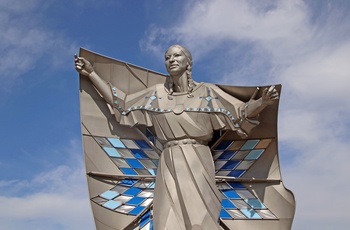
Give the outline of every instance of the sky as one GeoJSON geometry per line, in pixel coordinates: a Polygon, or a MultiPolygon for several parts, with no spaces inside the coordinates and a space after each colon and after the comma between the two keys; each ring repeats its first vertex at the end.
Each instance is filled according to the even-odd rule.
{"type": "Polygon", "coordinates": [[[184,44],[193,54],[193,77],[197,81],[244,86],[282,84],[278,122],[279,150],[283,181],[296,195],[297,208],[292,230],[331,229],[345,230],[349,227],[350,187],[347,177],[350,173],[350,104],[347,97],[350,84],[350,3],[346,0],[284,0],[214,0],[172,1],[150,0],[139,1],[105,0],[60,0],[0,0],[0,158],[0,229],[57,230],[94,230],[85,176],[81,138],[79,107],[79,88],[78,75],[74,68],[74,54],[79,52],[80,46],[98,53],[164,73],[166,72],[163,60],[165,49],[173,43],[184,44]]]}

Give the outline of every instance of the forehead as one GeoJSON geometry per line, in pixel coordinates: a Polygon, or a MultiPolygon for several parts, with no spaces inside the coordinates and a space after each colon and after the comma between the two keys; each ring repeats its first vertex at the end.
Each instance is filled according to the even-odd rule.
{"type": "Polygon", "coordinates": [[[183,53],[181,49],[179,47],[173,46],[175,47],[171,47],[166,51],[165,55],[168,56],[166,55],[171,55],[176,53],[177,54],[181,54],[183,53]]]}

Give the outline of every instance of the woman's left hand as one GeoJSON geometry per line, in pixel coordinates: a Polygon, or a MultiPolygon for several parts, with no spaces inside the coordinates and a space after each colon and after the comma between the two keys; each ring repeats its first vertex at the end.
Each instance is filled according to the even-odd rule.
{"type": "Polygon", "coordinates": [[[274,102],[275,101],[279,99],[279,95],[276,89],[275,90],[275,86],[270,86],[269,88],[265,88],[263,91],[262,98],[262,103],[268,105],[272,105],[274,102]]]}

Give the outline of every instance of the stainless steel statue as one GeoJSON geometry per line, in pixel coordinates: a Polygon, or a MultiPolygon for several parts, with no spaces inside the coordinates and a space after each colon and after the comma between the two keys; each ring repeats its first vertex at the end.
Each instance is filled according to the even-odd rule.
{"type": "Polygon", "coordinates": [[[75,56],[75,67],[82,77],[83,84],[82,91],[95,94],[95,99],[84,105],[84,94],[81,98],[84,147],[90,193],[97,229],[153,229],[157,230],[200,229],[230,229],[241,227],[245,229],[290,229],[294,212],[294,197],[281,183],[277,154],[276,111],[280,86],[270,86],[263,89],[222,87],[212,84],[193,81],[192,76],[192,56],[187,49],[179,45],[173,45],[165,52],[165,63],[169,76],[162,78],[160,74],[150,72],[123,62],[109,61],[82,49],[80,57],[75,56]],[[108,129],[101,131],[89,117],[94,113],[86,107],[94,101],[107,117],[108,129]],[[98,150],[106,153],[101,156],[92,152],[98,150]],[[127,80],[122,76],[113,76],[112,71],[117,75],[128,75],[127,80]],[[142,87],[137,86],[137,82],[142,82],[142,87]],[[262,125],[260,122],[259,115],[263,117],[262,125]],[[126,221],[122,218],[132,216],[126,221]],[[97,91],[98,96],[92,87],[91,83],[97,91]],[[103,164],[109,160],[104,169],[103,164]],[[256,223],[262,219],[264,223],[256,223]],[[115,120],[111,121],[112,114],[115,120]]]}

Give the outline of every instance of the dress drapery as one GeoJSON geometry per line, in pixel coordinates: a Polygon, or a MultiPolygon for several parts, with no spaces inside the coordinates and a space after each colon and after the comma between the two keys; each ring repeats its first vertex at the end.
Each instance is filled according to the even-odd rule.
{"type": "Polygon", "coordinates": [[[245,110],[249,106],[249,102],[245,103],[226,93],[216,85],[205,83],[199,83],[190,94],[186,92],[169,94],[162,83],[133,94],[127,95],[116,87],[111,86],[113,96],[115,116],[119,124],[131,126],[141,125],[154,127],[157,138],[164,146],[159,162],[156,180],[153,211],[154,229],[158,230],[199,229],[221,229],[218,224],[221,207],[222,196],[216,186],[214,165],[211,152],[207,144],[212,138],[214,130],[230,129],[245,137],[250,130],[258,124],[258,122],[247,118],[245,110]]]}

